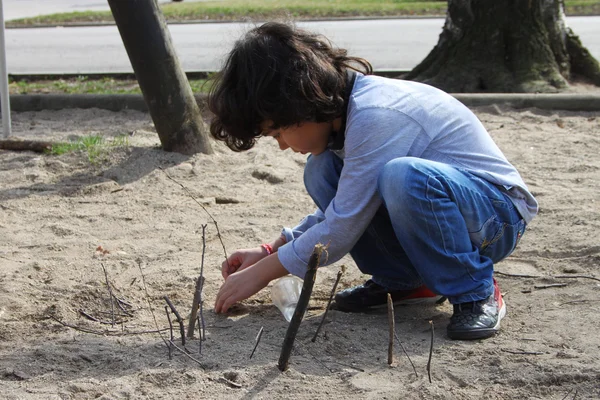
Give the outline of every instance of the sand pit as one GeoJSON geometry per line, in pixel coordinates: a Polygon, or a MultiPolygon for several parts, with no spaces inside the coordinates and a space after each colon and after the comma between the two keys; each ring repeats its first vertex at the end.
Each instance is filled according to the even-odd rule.
{"type": "Polygon", "coordinates": [[[211,307],[222,280],[219,267],[225,255],[210,216],[169,176],[186,187],[218,223],[226,251],[257,245],[278,235],[282,225],[291,226],[314,208],[301,183],[305,156],[279,151],[273,140],[264,139],[251,151],[236,154],[215,143],[216,155],[190,157],[162,152],[149,115],[134,111],[112,112],[95,109],[13,113],[15,136],[32,139],[60,140],[98,133],[110,138],[126,133],[130,146],[117,148],[90,163],[81,152],[55,156],[0,150],[0,399],[259,399],[263,398],[332,399],[362,398],[369,399],[595,399],[600,397],[600,281],[588,277],[600,277],[600,118],[596,114],[489,107],[474,109],[509,160],[515,164],[540,202],[541,209],[514,254],[495,267],[501,273],[531,277],[496,275],[509,309],[500,334],[483,342],[455,342],[444,337],[452,306],[396,307],[396,332],[416,367],[417,377],[402,350],[396,349],[394,366],[387,366],[388,323],[385,311],[350,315],[331,310],[316,342],[311,342],[341,264],[348,267],[340,283],[341,289],[365,280],[349,258],[319,271],[308,313],[300,329],[288,372],[280,373],[276,367],[287,324],[264,290],[236,307],[229,315],[215,315],[211,307]],[[187,347],[201,366],[175,350],[172,360],[157,333],[137,333],[167,327],[163,296],[167,295],[185,318],[189,315],[195,284],[201,267],[202,226],[206,224],[204,309],[207,336],[198,355],[198,339],[188,340],[187,347]],[[426,369],[430,344],[430,320],[436,326],[430,384],[426,369]],[[111,309],[103,266],[120,302],[111,309]],[[265,329],[255,355],[249,359],[260,327],[265,329]],[[80,329],[66,328],[50,316],[80,329]],[[100,335],[80,331],[108,332],[100,335]],[[111,327],[112,312],[117,323],[111,327]]]}

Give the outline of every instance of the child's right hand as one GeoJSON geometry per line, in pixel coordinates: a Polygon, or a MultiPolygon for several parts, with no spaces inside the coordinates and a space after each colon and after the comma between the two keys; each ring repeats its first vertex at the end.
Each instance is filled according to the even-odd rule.
{"type": "Polygon", "coordinates": [[[267,256],[266,252],[261,246],[256,248],[246,249],[241,249],[236,251],[228,257],[226,261],[222,263],[222,275],[224,279],[235,272],[240,271],[254,264],[267,256]]]}

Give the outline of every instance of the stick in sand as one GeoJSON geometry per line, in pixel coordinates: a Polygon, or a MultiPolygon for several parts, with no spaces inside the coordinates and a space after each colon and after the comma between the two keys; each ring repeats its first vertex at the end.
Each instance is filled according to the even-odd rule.
{"type": "Polygon", "coordinates": [[[315,281],[316,273],[321,255],[326,250],[326,246],[321,244],[317,244],[314,249],[309,261],[307,271],[305,275],[303,286],[296,308],[287,330],[284,340],[278,364],[279,370],[283,372],[288,369],[288,365],[294,342],[301,322],[306,311],[313,288],[315,281]]]}
{"type": "Polygon", "coordinates": [[[431,326],[431,339],[429,355],[427,366],[428,378],[430,383],[432,383],[431,374],[431,363],[433,351],[434,337],[434,324],[432,320],[429,322],[431,326]]]}
{"type": "Polygon", "coordinates": [[[191,312],[188,325],[188,330],[187,334],[189,339],[193,338],[196,320],[198,315],[198,311],[200,311],[200,320],[202,324],[199,328],[199,336],[200,341],[204,340],[204,322],[202,310],[203,303],[202,298],[202,292],[205,280],[203,276],[204,261],[206,246],[206,237],[205,232],[207,225],[203,223],[202,228],[202,245],[203,243],[202,252],[200,274],[196,284],[191,312]]]}
{"type": "Polygon", "coordinates": [[[249,358],[251,359],[253,356],[260,342],[263,332],[263,327],[261,327],[259,331],[255,340],[255,344],[251,354],[249,358]]]}
{"type": "Polygon", "coordinates": [[[387,303],[388,315],[389,331],[388,354],[388,365],[392,365],[393,361],[393,348],[395,333],[395,326],[394,311],[392,299],[390,293],[387,293],[387,303]]]}
{"type": "Polygon", "coordinates": [[[181,336],[182,346],[185,346],[186,342],[185,333],[185,329],[183,320],[173,304],[168,297],[169,296],[163,296],[164,299],[175,316],[178,323],[180,327],[180,332],[181,336]]]}
{"type": "Polygon", "coordinates": [[[341,277],[345,271],[345,265],[342,265],[340,271],[338,271],[337,276],[332,289],[326,308],[322,318],[318,327],[311,341],[315,342],[320,331],[325,321],[332,301],[334,296],[341,277]]]}

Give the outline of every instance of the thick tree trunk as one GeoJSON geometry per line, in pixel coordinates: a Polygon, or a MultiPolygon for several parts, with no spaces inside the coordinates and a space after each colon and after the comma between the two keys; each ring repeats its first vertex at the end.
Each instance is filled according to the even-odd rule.
{"type": "Polygon", "coordinates": [[[176,55],[164,16],[159,8],[156,0],[108,0],[113,15],[158,134],[164,150],[188,154],[200,153],[211,154],[212,150],[208,137],[208,129],[205,125],[186,76],[176,55]]]}
{"type": "Polygon", "coordinates": [[[561,0],[448,0],[448,10],[445,24],[438,43],[426,58],[404,78],[424,82],[450,92],[556,92],[568,87],[567,81],[578,75],[600,86],[600,65],[582,45],[578,38],[566,25],[561,0]]]}

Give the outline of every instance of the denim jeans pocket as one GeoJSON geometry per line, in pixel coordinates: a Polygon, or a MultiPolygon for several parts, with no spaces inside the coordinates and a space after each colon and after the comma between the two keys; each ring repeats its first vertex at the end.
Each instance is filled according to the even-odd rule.
{"type": "Polygon", "coordinates": [[[525,222],[521,219],[515,223],[511,224],[500,221],[495,217],[491,217],[484,225],[481,230],[470,234],[471,239],[474,244],[478,248],[481,255],[488,257],[493,261],[497,262],[505,258],[513,252],[524,232],[525,228],[525,222]]]}

